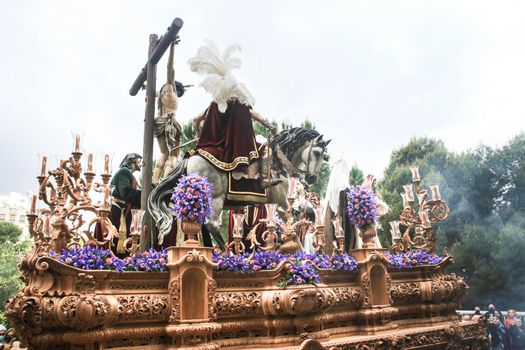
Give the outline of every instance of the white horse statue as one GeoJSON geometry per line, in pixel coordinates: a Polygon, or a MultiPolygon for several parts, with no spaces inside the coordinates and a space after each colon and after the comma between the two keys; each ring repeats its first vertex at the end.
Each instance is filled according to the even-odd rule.
{"type": "MultiPolygon", "coordinates": [[[[283,183],[269,188],[267,192],[267,203],[277,203],[283,210],[287,208],[286,196],[288,189],[288,176],[302,177],[309,184],[315,183],[325,156],[326,147],[330,141],[324,141],[323,136],[315,130],[300,128],[293,128],[281,132],[272,138],[269,145],[271,149],[272,159],[272,169],[283,179],[283,183]]],[[[227,173],[219,170],[199,155],[196,154],[182,160],[168,177],[161,182],[151,193],[148,200],[148,210],[155,221],[159,230],[158,239],[160,245],[171,230],[173,219],[169,202],[173,189],[181,176],[191,173],[196,173],[206,176],[214,186],[212,194],[212,214],[204,224],[220,247],[224,249],[225,243],[220,234],[221,214],[226,197],[227,185],[227,173]]]]}

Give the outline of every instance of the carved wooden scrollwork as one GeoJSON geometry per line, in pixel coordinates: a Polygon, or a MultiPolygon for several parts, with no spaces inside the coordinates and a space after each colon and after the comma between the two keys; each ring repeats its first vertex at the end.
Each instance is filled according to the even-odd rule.
{"type": "Polygon", "coordinates": [[[170,297],[171,309],[169,318],[169,322],[172,323],[180,321],[180,299],[181,287],[180,278],[178,277],[171,280],[169,284],[168,289],[170,297]]]}

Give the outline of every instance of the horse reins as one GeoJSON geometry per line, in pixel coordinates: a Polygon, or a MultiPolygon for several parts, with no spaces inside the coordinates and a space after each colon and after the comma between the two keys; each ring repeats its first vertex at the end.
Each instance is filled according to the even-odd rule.
{"type": "Polygon", "coordinates": [[[288,172],[292,175],[298,175],[302,173],[308,173],[308,170],[311,158],[311,152],[313,148],[313,140],[310,140],[310,142],[307,162],[306,166],[306,170],[302,170],[292,164],[291,162],[286,156],[277,142],[276,145],[276,152],[277,156],[288,172]]]}

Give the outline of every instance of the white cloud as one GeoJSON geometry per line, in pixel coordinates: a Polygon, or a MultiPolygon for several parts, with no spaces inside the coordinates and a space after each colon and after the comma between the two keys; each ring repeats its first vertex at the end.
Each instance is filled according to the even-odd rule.
{"type": "MultiPolygon", "coordinates": [[[[391,151],[415,135],[442,138],[451,150],[463,150],[476,147],[480,143],[501,144],[523,129],[521,121],[524,114],[525,48],[523,41],[525,30],[524,5],[518,1],[500,3],[437,1],[362,2],[276,1],[255,2],[237,1],[106,1],[34,1],[3,3],[0,13],[0,34],[4,48],[0,60],[0,113],[3,122],[0,143],[3,164],[9,164],[11,169],[0,173],[0,192],[35,190],[38,166],[35,153],[65,156],[71,146],[70,130],[85,130],[87,148],[115,154],[115,159],[142,149],[144,95],[129,97],[128,90],[146,60],[148,36],[151,32],[162,34],[175,16],[185,21],[176,55],[177,79],[194,84],[201,80],[187,69],[186,62],[207,37],[222,45],[241,43],[243,65],[237,77],[246,84],[257,100],[255,108],[268,118],[298,123],[306,117],[315,122],[320,132],[333,139],[329,149],[333,155],[343,151],[351,164],[356,163],[366,172],[380,173],[386,167],[391,151]]],[[[195,86],[182,98],[178,115],[180,120],[187,121],[206,107],[209,97],[195,86]]],[[[164,82],[165,68],[163,62],[158,68],[158,88],[164,82]]]]}

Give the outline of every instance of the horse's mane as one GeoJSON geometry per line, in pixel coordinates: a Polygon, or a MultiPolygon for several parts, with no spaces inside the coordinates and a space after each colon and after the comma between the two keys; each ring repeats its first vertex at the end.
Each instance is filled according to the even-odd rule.
{"type": "Polygon", "coordinates": [[[273,154],[273,163],[280,169],[284,169],[284,166],[279,158],[277,156],[276,147],[278,144],[282,151],[287,158],[290,159],[293,153],[297,151],[303,144],[311,140],[320,136],[319,132],[315,130],[302,128],[303,127],[296,127],[286,130],[284,130],[278,134],[273,137],[270,141],[270,146],[272,150],[273,154]]]}

